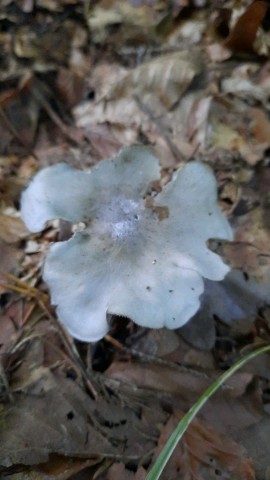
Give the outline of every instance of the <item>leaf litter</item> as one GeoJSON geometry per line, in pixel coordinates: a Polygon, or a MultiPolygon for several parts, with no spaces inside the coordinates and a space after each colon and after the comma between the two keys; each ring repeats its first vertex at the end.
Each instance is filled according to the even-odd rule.
{"type": "MultiPolygon", "coordinates": [[[[0,6],[0,132],[0,295],[0,470],[3,478],[24,479],[143,479],[176,422],[218,374],[236,360],[242,349],[270,339],[269,187],[270,183],[269,142],[269,47],[270,15],[268,1],[193,2],[189,1],[102,1],[91,3],[78,0],[38,1],[6,0],[0,6]],[[40,273],[45,253],[50,243],[71,236],[70,226],[59,222],[51,222],[42,234],[29,235],[19,218],[20,193],[32,176],[41,168],[64,161],[75,168],[86,169],[118,152],[121,146],[135,143],[151,145],[162,166],[161,181],[152,187],[158,192],[178,168],[193,159],[204,161],[214,170],[219,186],[219,201],[234,230],[234,242],[210,241],[211,248],[223,256],[233,269],[221,283],[206,282],[200,310],[186,327],[176,332],[146,330],[135,325],[127,319],[113,318],[111,331],[102,341],[93,345],[75,342],[59,327],[40,273]]],[[[168,466],[164,478],[195,478],[201,480],[212,478],[265,479],[269,473],[269,357],[263,356],[234,377],[204,408],[198,420],[193,423],[168,466]]]]}

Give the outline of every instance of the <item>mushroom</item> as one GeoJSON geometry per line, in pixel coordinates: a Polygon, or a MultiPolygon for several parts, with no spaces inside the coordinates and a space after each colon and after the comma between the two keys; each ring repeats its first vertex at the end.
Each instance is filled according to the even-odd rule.
{"type": "Polygon", "coordinates": [[[150,183],[159,179],[159,163],[147,147],[137,145],[123,148],[114,158],[101,161],[89,172],[80,171],[62,163],[45,168],[36,175],[22,195],[21,216],[29,230],[36,233],[44,228],[47,221],[58,218],[74,223],[83,222],[85,228],[79,230],[67,241],[54,243],[50,248],[45,261],[43,276],[50,289],[52,302],[57,306],[58,317],[72,336],[83,341],[98,341],[109,331],[109,315],[126,316],[143,327],[176,329],[184,325],[197,311],[200,305],[200,296],[204,289],[203,277],[212,280],[222,280],[230,269],[218,255],[209,250],[206,243],[209,238],[232,239],[232,231],[227,220],[218,206],[216,180],[209,167],[199,161],[190,162],[177,172],[172,181],[149,202],[146,198],[150,183]]]}

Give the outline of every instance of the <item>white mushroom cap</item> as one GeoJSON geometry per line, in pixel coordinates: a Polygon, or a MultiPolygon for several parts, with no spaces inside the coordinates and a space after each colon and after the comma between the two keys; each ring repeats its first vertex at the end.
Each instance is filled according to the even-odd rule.
{"type": "Polygon", "coordinates": [[[103,337],[109,329],[107,314],[114,314],[128,317],[140,325],[153,328],[177,328],[185,324],[196,312],[200,305],[200,296],[204,289],[202,277],[221,281],[229,270],[219,256],[209,250],[206,243],[209,238],[232,239],[232,230],[217,204],[216,181],[209,167],[199,162],[191,162],[178,172],[174,179],[154,200],[154,208],[147,208],[144,200],[149,184],[159,178],[159,163],[146,147],[134,146],[122,149],[116,157],[101,162],[89,173],[82,172],[62,164],[47,168],[38,173],[22,196],[22,217],[29,229],[35,232],[43,228],[49,219],[60,218],[73,222],[83,221],[86,225],[85,230],[76,233],[70,240],[52,245],[47,256],[44,268],[44,278],[51,290],[52,302],[56,305],[59,319],[73,336],[83,341],[96,341],[103,337]],[[167,218],[159,219],[155,207],[166,209],[167,218]]]}

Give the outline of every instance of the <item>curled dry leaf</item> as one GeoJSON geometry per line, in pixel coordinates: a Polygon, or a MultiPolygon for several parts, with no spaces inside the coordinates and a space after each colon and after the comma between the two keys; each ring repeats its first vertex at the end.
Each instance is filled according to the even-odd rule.
{"type": "MultiPolygon", "coordinates": [[[[152,112],[156,115],[164,114],[178,102],[196,76],[201,72],[202,66],[202,61],[199,52],[182,51],[176,53],[164,55],[138,66],[134,69],[120,74],[114,83],[96,105],[93,113],[93,102],[90,102],[76,108],[75,113],[78,125],[84,127],[98,123],[107,122],[128,125],[138,123],[138,127],[142,122],[141,117],[145,117],[136,101],[136,96],[142,104],[149,106],[152,112]]],[[[104,76],[98,88],[98,92],[102,91],[102,86],[104,82],[104,76]]],[[[145,124],[145,118],[143,118],[143,123],[145,124]]]]}
{"type": "Polygon", "coordinates": [[[231,49],[237,52],[249,52],[253,51],[254,42],[259,28],[266,14],[268,7],[268,5],[266,1],[257,0],[250,5],[244,13],[240,16],[232,30],[225,44],[226,47],[231,49]]]}
{"type": "Polygon", "coordinates": [[[202,70],[202,60],[198,51],[194,52],[183,51],[175,53],[164,55],[143,64],[126,74],[106,95],[106,102],[123,96],[127,97],[138,96],[142,102],[148,104],[154,112],[153,104],[158,98],[161,104],[167,109],[172,108],[181,97],[194,78],[202,70]]]}

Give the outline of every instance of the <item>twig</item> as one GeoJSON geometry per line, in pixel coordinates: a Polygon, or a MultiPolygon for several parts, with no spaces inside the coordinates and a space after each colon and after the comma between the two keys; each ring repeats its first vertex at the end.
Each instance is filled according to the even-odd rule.
{"type": "Polygon", "coordinates": [[[36,307],[36,304],[34,303],[32,303],[27,311],[24,316],[22,320],[22,326],[24,326],[28,321],[34,311],[36,307]]]}
{"type": "Polygon", "coordinates": [[[3,272],[0,273],[7,278],[7,279],[12,281],[17,285],[12,285],[10,284],[0,283],[0,286],[4,286],[9,289],[22,294],[26,296],[32,297],[36,299],[38,298],[42,298],[45,302],[48,301],[48,295],[42,292],[36,288],[29,285],[25,282],[13,275],[9,273],[3,272]]]}

